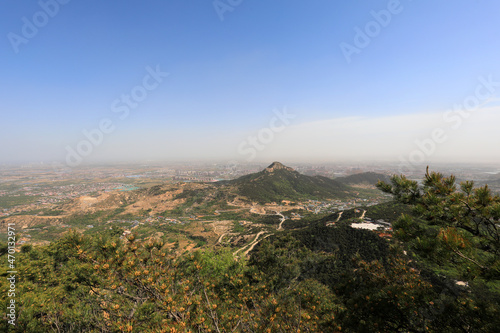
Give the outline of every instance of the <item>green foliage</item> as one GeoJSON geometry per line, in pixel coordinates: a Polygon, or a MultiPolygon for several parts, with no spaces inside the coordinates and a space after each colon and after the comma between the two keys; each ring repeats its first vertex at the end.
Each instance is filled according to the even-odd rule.
{"type": "Polygon", "coordinates": [[[267,276],[274,288],[288,288],[290,283],[297,280],[312,279],[332,288],[343,279],[346,273],[354,267],[353,258],[357,256],[369,261],[378,260],[382,262],[387,262],[388,250],[387,242],[374,234],[365,230],[354,229],[347,226],[339,228],[324,227],[318,225],[307,229],[293,231],[278,235],[263,241],[251,258],[250,263],[255,266],[267,276]]]}
{"type": "Polygon", "coordinates": [[[318,224],[308,228],[289,232],[299,241],[312,251],[321,252],[334,253],[338,259],[338,263],[342,268],[346,268],[350,266],[351,260],[356,254],[361,256],[365,260],[370,261],[377,260],[384,261],[388,255],[388,243],[372,232],[367,230],[355,229],[348,226],[342,226],[334,228],[318,224]]]}
{"type": "Polygon", "coordinates": [[[113,211],[111,215],[114,216],[116,216],[124,212],[125,211],[125,207],[120,207],[118,208],[117,208],[113,211]]]}
{"type": "Polygon", "coordinates": [[[495,331],[500,325],[499,317],[500,309],[500,233],[499,226],[500,196],[492,194],[487,186],[475,188],[473,182],[463,182],[457,186],[455,176],[446,177],[439,173],[427,172],[421,185],[402,176],[392,176],[391,184],[379,183],[379,188],[388,193],[393,194],[396,200],[413,208],[413,212],[399,218],[393,225],[395,238],[402,243],[412,257],[416,259],[420,268],[433,280],[435,292],[440,292],[433,301],[434,309],[426,309],[433,319],[432,325],[444,327],[457,327],[449,332],[474,331],[488,332],[495,331]],[[467,281],[468,285],[465,292],[456,289],[455,280],[467,281]]]}
{"type": "Polygon", "coordinates": [[[397,220],[402,214],[411,214],[411,209],[406,205],[393,201],[383,203],[371,206],[366,208],[366,216],[374,220],[382,219],[389,222],[393,222],[397,220]]]}
{"type": "Polygon", "coordinates": [[[40,196],[17,195],[16,195],[13,195],[9,196],[0,196],[0,207],[3,208],[10,208],[21,205],[25,205],[33,203],[37,201],[40,197],[40,196]]]}
{"type": "Polygon", "coordinates": [[[108,213],[105,211],[98,211],[94,213],[93,213],[74,215],[67,217],[63,220],[66,224],[77,227],[83,228],[89,225],[95,224],[95,222],[103,222],[108,213]]]}
{"type": "Polygon", "coordinates": [[[428,308],[433,295],[430,284],[422,280],[418,273],[401,259],[392,258],[385,265],[377,261],[368,262],[356,256],[355,261],[355,269],[347,274],[345,279],[338,284],[335,289],[345,302],[350,311],[343,313],[343,319],[352,332],[406,332],[418,329],[426,331],[425,326],[431,326],[430,320],[423,315],[422,310],[428,308]]]}
{"type": "Polygon", "coordinates": [[[27,253],[31,251],[32,251],[33,247],[32,245],[28,244],[24,245],[22,245],[20,251],[23,253],[27,253]]]}
{"type": "Polygon", "coordinates": [[[1,241],[0,242],[0,256],[4,256],[3,255],[8,253],[8,247],[7,242],[1,241]]]}
{"type": "Polygon", "coordinates": [[[245,229],[238,221],[233,221],[233,225],[232,232],[237,233],[242,233],[246,230],[245,229]]]}
{"type": "Polygon", "coordinates": [[[63,215],[65,212],[62,210],[57,209],[53,210],[44,210],[41,215],[46,216],[56,216],[63,215]]]}
{"type": "Polygon", "coordinates": [[[284,288],[290,288],[291,284],[296,281],[304,278],[305,268],[303,264],[306,258],[312,258],[313,252],[309,250],[297,240],[290,236],[280,236],[271,241],[264,240],[255,254],[251,257],[250,264],[254,266],[265,275],[268,282],[272,290],[278,290],[284,288]]]}
{"type": "MultiPolygon", "coordinates": [[[[300,209],[295,209],[283,212],[282,214],[289,217],[292,216],[292,213],[296,213],[301,215],[301,219],[287,219],[285,223],[283,224],[283,228],[287,230],[303,228],[313,225],[317,223],[323,223],[327,221],[322,218],[328,216],[334,216],[329,214],[318,214],[308,211],[300,209]]],[[[338,213],[334,215],[338,216],[338,213]]]]}
{"type": "Polygon", "coordinates": [[[418,220],[414,222],[412,217],[408,216],[402,217],[395,225],[396,234],[401,240],[411,242],[411,248],[420,253],[434,253],[440,256],[447,253],[446,258],[453,258],[462,268],[462,273],[467,266],[475,266],[480,270],[478,274],[489,279],[500,279],[500,227],[500,196],[492,194],[488,186],[474,188],[474,182],[463,182],[458,189],[455,176],[445,177],[439,173],[427,171],[423,183],[420,187],[417,182],[409,180],[402,176],[394,176],[391,180],[392,184],[380,183],[379,188],[385,192],[393,194],[397,201],[412,205],[418,220]]]}
{"type": "MultiPolygon", "coordinates": [[[[230,251],[223,249],[217,252],[206,250],[178,257],[163,248],[163,243],[152,240],[138,244],[133,234],[123,241],[110,231],[94,236],[84,236],[72,233],[46,247],[39,247],[19,255],[19,270],[22,280],[18,282],[19,294],[17,299],[20,310],[13,332],[44,332],[52,330],[66,332],[181,332],[185,331],[208,332],[264,332],[268,330],[276,332],[289,332],[293,330],[316,331],[318,327],[324,327],[326,331],[335,331],[329,328],[334,321],[332,314],[336,310],[333,293],[316,281],[296,283],[293,289],[271,291],[260,273],[243,261],[236,261],[230,251]]],[[[5,295],[5,287],[0,291],[5,295]]],[[[6,298],[1,303],[5,305],[6,298]]]]}
{"type": "Polygon", "coordinates": [[[139,190],[147,195],[153,196],[157,196],[163,194],[167,192],[167,189],[160,185],[156,185],[145,189],[139,190]]]}
{"type": "Polygon", "coordinates": [[[267,225],[279,225],[280,221],[281,221],[281,217],[277,215],[264,215],[252,214],[251,220],[257,222],[255,223],[259,223],[267,225]]]}

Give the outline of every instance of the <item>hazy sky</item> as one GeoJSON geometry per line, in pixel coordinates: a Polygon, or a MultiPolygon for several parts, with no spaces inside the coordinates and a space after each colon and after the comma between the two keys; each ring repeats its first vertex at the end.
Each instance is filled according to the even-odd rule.
{"type": "Polygon", "coordinates": [[[321,161],[377,159],[424,163],[436,161],[483,162],[500,162],[500,102],[500,2],[496,0],[459,0],[455,1],[407,0],[396,1],[198,0],[104,1],[50,0],[32,1],[4,0],[0,5],[0,101],[1,105],[0,162],[48,161],[55,160],[74,165],[104,161],[127,161],[197,159],[321,161]]]}

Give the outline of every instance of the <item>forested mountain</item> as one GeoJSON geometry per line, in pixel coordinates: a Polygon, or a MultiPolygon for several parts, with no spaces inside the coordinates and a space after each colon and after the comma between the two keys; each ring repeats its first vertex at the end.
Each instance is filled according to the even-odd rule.
{"type": "Polygon", "coordinates": [[[228,185],[237,187],[237,193],[250,199],[259,202],[280,202],[283,200],[299,200],[310,199],[333,198],[345,198],[353,195],[353,190],[347,186],[334,180],[321,176],[309,176],[303,175],[292,169],[278,162],[274,162],[268,167],[262,171],[257,173],[246,175],[234,180],[221,182],[222,185],[228,185]]]}
{"type": "Polygon", "coordinates": [[[375,186],[378,181],[388,182],[390,178],[389,176],[383,174],[372,172],[367,172],[363,173],[359,173],[343,177],[339,177],[334,180],[344,184],[351,185],[371,185],[375,186]]]}

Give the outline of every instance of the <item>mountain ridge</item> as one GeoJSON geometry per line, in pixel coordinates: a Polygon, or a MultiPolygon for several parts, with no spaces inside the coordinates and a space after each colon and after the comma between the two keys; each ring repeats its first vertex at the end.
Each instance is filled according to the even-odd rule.
{"type": "Polygon", "coordinates": [[[358,185],[363,184],[372,185],[376,185],[379,180],[386,182],[390,182],[390,177],[384,174],[377,173],[373,172],[365,172],[361,173],[353,174],[348,176],[335,178],[335,180],[344,184],[349,185],[358,185]]]}

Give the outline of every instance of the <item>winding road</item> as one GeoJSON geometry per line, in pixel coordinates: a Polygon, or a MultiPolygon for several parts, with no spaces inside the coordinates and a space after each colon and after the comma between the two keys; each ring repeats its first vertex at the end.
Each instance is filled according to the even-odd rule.
{"type": "Polygon", "coordinates": [[[339,221],[344,211],[340,211],[336,221],[334,222],[337,223],[339,221]]]}
{"type": "Polygon", "coordinates": [[[224,234],[221,234],[217,242],[219,245],[221,243],[222,239],[227,233],[222,233],[224,234]]]}
{"type": "MultiPolygon", "coordinates": [[[[245,245],[233,253],[233,256],[235,256],[241,251],[246,250],[244,253],[245,256],[261,241],[266,238],[272,235],[273,234],[267,234],[263,237],[260,240],[259,237],[263,234],[265,234],[265,231],[261,231],[256,234],[256,235],[254,239],[249,243],[245,245]]],[[[268,215],[275,215],[280,216],[281,220],[277,228],[278,232],[283,230],[283,224],[286,219],[284,215],[280,212],[275,210],[275,214],[265,214],[268,215]]],[[[340,211],[336,220],[335,223],[340,221],[344,211],[340,211]]],[[[226,234],[222,234],[219,238],[217,243],[220,243],[222,239],[226,234]]],[[[363,210],[363,212],[360,218],[361,219],[365,218],[366,210],[363,210]]]]}
{"type": "Polygon", "coordinates": [[[286,219],[284,215],[280,212],[278,212],[277,210],[275,215],[277,215],[281,217],[281,220],[279,225],[277,229],[278,230],[283,230],[282,225],[283,223],[286,219]]]}
{"type": "Polygon", "coordinates": [[[244,246],[233,253],[233,256],[236,256],[236,254],[249,246],[251,246],[252,249],[258,241],[259,236],[265,233],[264,231],[260,231],[256,236],[254,240],[250,243],[244,246]]]}
{"type": "Polygon", "coordinates": [[[270,234],[265,235],[264,237],[257,241],[253,242],[253,243],[244,253],[244,255],[248,255],[249,252],[261,241],[270,236],[272,235],[270,234]]]}
{"type": "MultiPolygon", "coordinates": [[[[253,241],[248,244],[247,244],[239,249],[233,253],[233,256],[235,256],[241,251],[245,249],[247,249],[244,253],[244,255],[248,255],[248,254],[259,242],[272,235],[273,234],[267,234],[263,237],[260,240],[259,237],[263,234],[265,234],[265,231],[260,231],[255,237],[253,241]]],[[[284,229],[283,228],[282,225],[286,219],[284,215],[281,212],[275,211],[276,214],[266,214],[269,215],[277,215],[281,217],[281,219],[280,223],[276,229],[280,231],[284,229]]],[[[219,243],[220,241],[224,235],[221,235],[219,239],[219,243]]]]}

